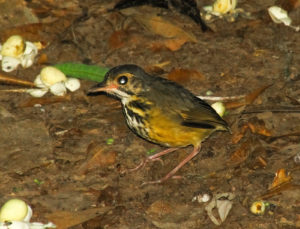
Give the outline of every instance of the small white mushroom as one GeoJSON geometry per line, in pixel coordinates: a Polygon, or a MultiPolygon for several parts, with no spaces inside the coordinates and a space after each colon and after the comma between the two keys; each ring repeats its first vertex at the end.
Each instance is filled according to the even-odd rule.
{"type": "Polygon", "coordinates": [[[31,66],[34,62],[34,60],[36,56],[38,53],[38,49],[34,43],[26,41],[26,43],[25,41],[26,47],[22,56],[21,57],[21,65],[25,68],[27,68],[31,66]]]}
{"type": "Polygon", "coordinates": [[[0,222],[11,221],[23,221],[25,218],[30,220],[32,213],[32,211],[29,211],[28,205],[22,200],[18,199],[10,199],[12,200],[8,200],[2,207],[0,211],[0,222]],[[29,213],[30,217],[27,216],[29,213]]]}
{"type": "Polygon", "coordinates": [[[37,87],[42,88],[47,88],[47,87],[43,82],[41,79],[41,75],[39,74],[34,81],[34,83],[37,87]]]}
{"type": "Polygon", "coordinates": [[[211,106],[221,117],[224,116],[226,108],[225,110],[225,108],[224,104],[221,102],[215,102],[217,103],[213,103],[211,106]]]}
{"type": "Polygon", "coordinates": [[[52,94],[59,96],[61,96],[65,95],[67,91],[65,86],[64,82],[59,82],[57,83],[56,83],[50,86],[50,90],[52,94]]]}
{"type": "Polygon", "coordinates": [[[64,73],[62,72],[58,69],[54,67],[50,66],[43,68],[40,74],[41,81],[47,86],[49,86],[49,87],[59,82],[65,82],[67,79],[64,73]]]}
{"type": "Polygon", "coordinates": [[[65,83],[66,88],[70,90],[72,92],[73,92],[79,89],[80,87],[80,81],[78,79],[74,78],[68,78],[66,82],[65,83]]]}
{"type": "Polygon", "coordinates": [[[36,97],[38,98],[43,96],[48,92],[48,88],[42,88],[40,89],[28,89],[27,92],[27,94],[28,92],[31,96],[36,97]]]}
{"type": "Polygon", "coordinates": [[[293,26],[291,25],[292,21],[292,19],[288,16],[288,12],[281,8],[277,6],[273,6],[268,8],[268,12],[270,16],[273,21],[274,22],[280,24],[278,23],[283,23],[283,24],[292,28],[297,32],[299,32],[300,30],[300,26],[293,26]]]}
{"type": "Polygon", "coordinates": [[[8,56],[3,56],[2,59],[2,70],[6,72],[10,72],[16,69],[21,62],[20,63],[20,59],[8,56]]]}
{"type": "Polygon", "coordinates": [[[25,47],[25,43],[22,37],[18,35],[14,35],[10,37],[9,37],[3,45],[2,49],[1,50],[1,54],[2,56],[6,56],[18,58],[19,57],[23,54],[25,47]]]}
{"type": "Polygon", "coordinates": [[[288,26],[290,25],[292,21],[289,17],[287,11],[277,6],[273,6],[268,8],[268,11],[271,18],[274,22],[280,24],[278,23],[283,23],[288,26]]]}
{"type": "Polygon", "coordinates": [[[63,72],[62,72],[58,69],[54,67],[49,66],[42,69],[40,74],[35,79],[34,83],[39,89],[28,89],[27,92],[33,96],[36,97],[41,97],[45,94],[50,90],[51,93],[58,96],[62,96],[66,94],[68,88],[72,92],[80,88],[80,82],[78,79],[74,78],[67,78],[63,72]]]}
{"type": "Polygon", "coordinates": [[[216,0],[212,6],[212,10],[214,13],[221,14],[225,14],[235,9],[237,2],[237,0],[216,0]]]}

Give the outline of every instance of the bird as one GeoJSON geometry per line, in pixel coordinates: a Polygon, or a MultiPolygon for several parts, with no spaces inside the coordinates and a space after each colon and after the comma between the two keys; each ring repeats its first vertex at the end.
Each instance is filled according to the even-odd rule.
{"type": "Polygon", "coordinates": [[[193,151],[172,170],[162,178],[154,181],[144,182],[147,184],[155,184],[164,182],[175,175],[178,170],[193,158],[200,152],[202,142],[215,131],[219,130],[224,131],[231,131],[228,125],[209,104],[197,97],[187,89],[175,82],[159,76],[149,74],[142,68],[133,64],[124,64],[112,68],[106,73],[103,81],[92,87],[88,90],[87,95],[97,95],[103,92],[120,100],[127,125],[138,136],[148,141],[167,148],[159,153],[149,156],[138,165],[133,171],[145,166],[145,164],[151,161],[161,160],[160,157],[181,148],[189,146],[193,146],[193,151]]]}

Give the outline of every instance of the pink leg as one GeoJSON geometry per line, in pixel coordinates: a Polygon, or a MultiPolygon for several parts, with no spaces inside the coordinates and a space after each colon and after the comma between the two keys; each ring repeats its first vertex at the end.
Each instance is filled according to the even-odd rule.
{"type": "Polygon", "coordinates": [[[167,149],[155,154],[148,157],[144,160],[136,167],[132,169],[129,169],[130,172],[132,172],[144,167],[148,162],[153,161],[159,160],[162,161],[160,158],[162,156],[169,153],[174,151],[178,149],[179,148],[170,148],[168,149],[167,149]]]}
{"type": "Polygon", "coordinates": [[[172,177],[178,170],[188,162],[200,152],[201,146],[197,146],[199,147],[194,147],[194,148],[191,154],[190,154],[182,161],[172,170],[164,177],[160,179],[155,181],[145,182],[142,185],[142,186],[148,184],[154,184],[161,183],[172,177]]]}

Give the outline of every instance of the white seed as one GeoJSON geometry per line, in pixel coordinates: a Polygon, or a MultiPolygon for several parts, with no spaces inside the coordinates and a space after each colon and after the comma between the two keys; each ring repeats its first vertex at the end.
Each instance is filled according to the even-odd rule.
{"type": "Polygon", "coordinates": [[[27,216],[28,210],[27,204],[22,200],[18,199],[12,199],[8,201],[7,201],[2,207],[0,211],[0,222],[9,221],[22,221],[27,216]]]}
{"type": "Polygon", "coordinates": [[[34,60],[37,54],[38,54],[38,50],[36,46],[31,42],[26,41],[26,47],[22,56],[21,57],[21,65],[25,68],[27,68],[31,66],[34,62],[34,60]]]}
{"type": "Polygon", "coordinates": [[[46,86],[50,86],[55,84],[59,82],[65,82],[67,79],[64,73],[62,72],[58,69],[54,67],[50,66],[43,68],[40,74],[41,78],[41,80],[46,86]]]}
{"type": "Polygon", "coordinates": [[[74,78],[68,78],[66,82],[65,83],[66,88],[70,90],[72,92],[73,92],[79,89],[80,87],[80,81],[78,79],[74,78]]]}
{"type": "Polygon", "coordinates": [[[43,88],[41,89],[29,89],[28,88],[27,93],[29,93],[31,96],[36,97],[38,98],[43,96],[48,92],[48,88],[43,88]]]}
{"type": "Polygon", "coordinates": [[[32,210],[30,206],[28,204],[27,206],[28,210],[27,208],[27,214],[23,220],[23,222],[30,222],[30,220],[32,216],[32,210]]]}
{"type": "Polygon", "coordinates": [[[52,94],[59,96],[62,96],[66,94],[66,88],[64,82],[60,82],[56,83],[50,86],[50,90],[52,94]]]}
{"type": "Polygon", "coordinates": [[[223,103],[221,102],[217,102],[215,103],[214,103],[210,106],[222,117],[225,113],[225,107],[223,103]]]}
{"type": "Polygon", "coordinates": [[[213,10],[212,10],[214,13],[225,14],[229,12],[234,10],[236,6],[237,2],[237,0],[216,0],[212,6],[213,10]]]}
{"type": "Polygon", "coordinates": [[[15,70],[18,66],[20,64],[20,60],[17,58],[12,57],[8,56],[3,56],[2,61],[2,70],[6,72],[10,72],[15,70]]]}
{"type": "Polygon", "coordinates": [[[18,35],[14,35],[10,37],[9,37],[5,43],[4,43],[1,51],[1,55],[4,56],[15,57],[19,57],[23,54],[25,47],[25,43],[22,37],[18,35]]]}
{"type": "Polygon", "coordinates": [[[271,18],[275,23],[283,23],[288,26],[290,25],[292,21],[289,17],[287,11],[277,6],[273,6],[268,8],[268,11],[271,18]]]}
{"type": "Polygon", "coordinates": [[[37,87],[42,88],[46,88],[47,86],[42,82],[40,74],[39,74],[34,81],[34,83],[37,87]]]}

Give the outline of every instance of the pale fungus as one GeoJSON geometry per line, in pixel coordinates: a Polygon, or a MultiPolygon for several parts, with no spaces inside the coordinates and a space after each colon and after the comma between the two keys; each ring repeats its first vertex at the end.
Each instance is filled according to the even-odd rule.
{"type": "Polygon", "coordinates": [[[24,41],[24,40],[21,36],[17,35],[12,35],[14,36],[9,37],[6,41],[2,46],[0,44],[0,60],[2,60],[2,70],[6,72],[10,72],[16,69],[20,65],[22,65],[22,67],[27,68],[31,66],[34,62],[35,57],[38,53],[38,47],[33,43],[28,41],[24,41]]]}
{"type": "Polygon", "coordinates": [[[36,78],[34,82],[34,84],[40,89],[30,89],[26,91],[35,97],[41,97],[45,94],[50,90],[51,93],[58,96],[62,96],[66,94],[68,88],[71,92],[75,91],[80,88],[80,82],[78,79],[74,78],[67,78],[63,72],[56,68],[51,66],[50,66],[43,68],[40,73],[36,78]]]}

